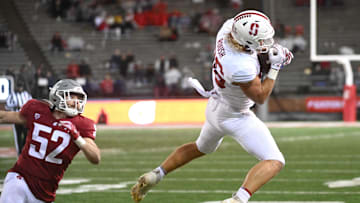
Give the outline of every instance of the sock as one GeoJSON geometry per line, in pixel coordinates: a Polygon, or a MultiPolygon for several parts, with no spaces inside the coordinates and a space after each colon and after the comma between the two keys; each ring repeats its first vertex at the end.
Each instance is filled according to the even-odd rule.
{"type": "Polygon", "coordinates": [[[238,196],[239,197],[241,201],[245,202],[249,202],[248,201],[250,198],[252,194],[249,190],[243,187],[239,187],[241,188],[237,191],[236,196],[238,196]]]}
{"type": "Polygon", "coordinates": [[[164,178],[163,177],[166,175],[166,171],[160,166],[156,168],[155,171],[159,171],[160,179],[160,180],[164,178]]]}

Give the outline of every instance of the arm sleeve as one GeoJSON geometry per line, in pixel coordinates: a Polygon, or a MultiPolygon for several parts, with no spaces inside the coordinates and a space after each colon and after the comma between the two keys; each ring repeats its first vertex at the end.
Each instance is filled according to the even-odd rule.
{"type": "Polygon", "coordinates": [[[37,100],[32,99],[30,100],[24,104],[21,108],[20,113],[23,117],[27,118],[32,115],[31,106],[36,103],[34,102],[37,100]]]}
{"type": "Polygon", "coordinates": [[[85,138],[86,136],[86,138],[90,138],[94,140],[95,140],[96,136],[96,126],[95,124],[92,120],[88,119],[87,119],[82,123],[81,128],[82,129],[77,129],[80,131],[80,135],[85,138]]]}
{"type": "Polygon", "coordinates": [[[255,77],[257,77],[257,71],[256,66],[250,63],[243,63],[241,64],[235,64],[235,66],[236,70],[232,73],[231,77],[231,81],[234,82],[245,83],[254,80],[255,77]]]}

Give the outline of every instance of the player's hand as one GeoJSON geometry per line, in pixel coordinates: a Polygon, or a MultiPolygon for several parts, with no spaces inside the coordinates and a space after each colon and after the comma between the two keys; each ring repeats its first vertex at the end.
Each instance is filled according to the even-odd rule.
{"type": "Polygon", "coordinates": [[[271,68],[278,70],[280,70],[282,67],[287,65],[290,64],[294,56],[293,55],[288,49],[278,44],[276,44],[270,49],[269,54],[269,60],[271,63],[271,68]]]}
{"type": "Polygon", "coordinates": [[[80,137],[80,133],[79,132],[74,124],[68,121],[61,121],[57,124],[60,126],[61,126],[64,131],[73,137],[74,140],[76,140],[80,137]]]}

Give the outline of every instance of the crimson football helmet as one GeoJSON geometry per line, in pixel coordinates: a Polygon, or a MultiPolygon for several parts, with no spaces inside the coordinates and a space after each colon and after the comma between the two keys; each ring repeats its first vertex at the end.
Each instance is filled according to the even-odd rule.
{"type": "Polygon", "coordinates": [[[56,110],[63,112],[68,116],[73,117],[83,112],[87,99],[87,95],[84,91],[80,84],[73,80],[69,79],[65,79],[58,81],[50,90],[49,96],[49,100],[56,110]],[[75,105],[69,107],[68,102],[69,101],[73,101],[71,102],[75,105]],[[70,95],[74,94],[77,95],[77,99],[75,99],[70,95]]]}
{"type": "Polygon", "coordinates": [[[233,18],[234,20],[232,27],[231,34],[235,41],[239,43],[240,45],[247,46],[258,51],[262,53],[267,53],[272,46],[274,42],[273,37],[275,33],[273,26],[272,26],[269,18],[264,14],[258,11],[252,10],[247,10],[240,13],[233,18]]]}

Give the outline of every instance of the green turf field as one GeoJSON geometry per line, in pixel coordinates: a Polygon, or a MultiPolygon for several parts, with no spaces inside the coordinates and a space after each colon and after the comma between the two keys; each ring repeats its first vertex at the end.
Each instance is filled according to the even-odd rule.
{"type": "MultiPolygon", "coordinates": [[[[312,201],[360,203],[360,179],[354,179],[360,177],[360,128],[272,128],[271,130],[288,163],[281,173],[254,195],[251,201],[257,202],[262,201],[281,201],[300,202],[312,201]],[[344,180],[345,185],[330,189],[325,182],[344,180]]],[[[102,150],[102,160],[99,166],[90,165],[82,155],[77,156],[65,174],[64,180],[69,180],[61,185],[58,191],[56,202],[84,202],[88,203],[113,202],[127,203],[132,202],[129,191],[138,176],[158,166],[176,146],[195,140],[201,129],[132,129],[130,130],[99,130],[96,142],[102,150]],[[70,182],[70,180],[78,180],[78,182],[70,182]]],[[[250,156],[234,141],[226,136],[222,145],[217,152],[199,159],[168,175],[142,202],[147,203],[197,203],[209,201],[218,201],[229,197],[238,189],[248,169],[257,162],[254,158],[250,156]]],[[[0,147],[13,147],[13,139],[11,131],[1,131],[0,142],[0,147]]],[[[15,158],[0,158],[0,180],[4,178],[6,171],[15,162],[15,158]]]]}

